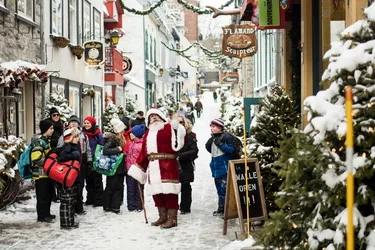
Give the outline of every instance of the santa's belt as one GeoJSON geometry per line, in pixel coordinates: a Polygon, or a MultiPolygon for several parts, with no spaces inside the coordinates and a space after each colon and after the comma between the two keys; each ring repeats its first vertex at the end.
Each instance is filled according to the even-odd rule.
{"type": "Polygon", "coordinates": [[[149,161],[160,160],[172,159],[176,159],[176,155],[175,154],[167,153],[152,153],[148,155],[148,159],[149,161]]]}

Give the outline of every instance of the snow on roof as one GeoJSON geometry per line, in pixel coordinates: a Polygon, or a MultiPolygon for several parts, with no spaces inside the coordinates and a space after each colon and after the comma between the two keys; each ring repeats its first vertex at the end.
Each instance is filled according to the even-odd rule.
{"type": "Polygon", "coordinates": [[[19,60],[16,61],[6,62],[0,64],[0,67],[10,70],[15,71],[20,68],[22,69],[29,68],[33,69],[36,68],[42,70],[46,68],[46,65],[42,65],[31,63],[25,61],[19,60]]]}

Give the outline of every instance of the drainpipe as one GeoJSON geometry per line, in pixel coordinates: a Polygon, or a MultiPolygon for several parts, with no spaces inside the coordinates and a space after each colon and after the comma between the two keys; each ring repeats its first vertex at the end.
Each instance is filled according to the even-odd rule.
{"type": "MultiPolygon", "coordinates": [[[[46,59],[46,52],[45,48],[44,25],[45,27],[44,20],[44,13],[45,1],[40,1],[40,22],[41,42],[40,46],[41,52],[41,63],[42,65],[46,65],[47,64],[46,59]]],[[[45,88],[47,83],[43,84],[42,83],[41,92],[42,97],[41,100],[41,110],[42,114],[41,119],[44,119],[45,109],[46,98],[45,97],[46,93],[45,92],[45,88]]]]}
{"type": "Polygon", "coordinates": [[[277,30],[275,33],[275,40],[274,44],[275,48],[274,47],[275,59],[275,76],[276,84],[282,86],[282,81],[281,83],[282,75],[282,56],[284,52],[283,49],[281,42],[282,35],[281,37],[282,32],[281,30],[277,30]]]}

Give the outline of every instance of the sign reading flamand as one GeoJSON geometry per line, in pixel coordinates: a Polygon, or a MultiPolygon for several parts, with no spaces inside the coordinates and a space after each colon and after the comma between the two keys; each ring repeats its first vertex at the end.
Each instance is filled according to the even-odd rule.
{"type": "Polygon", "coordinates": [[[223,33],[222,48],[223,54],[230,57],[241,58],[252,56],[257,52],[257,42],[255,34],[256,29],[255,25],[246,24],[242,25],[235,25],[234,24],[227,26],[223,27],[223,33]]]}

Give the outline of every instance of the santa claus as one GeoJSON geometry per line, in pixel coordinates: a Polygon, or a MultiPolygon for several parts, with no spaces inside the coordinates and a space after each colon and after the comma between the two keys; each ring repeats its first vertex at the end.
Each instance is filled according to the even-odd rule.
{"type": "Polygon", "coordinates": [[[142,184],[146,183],[146,190],[147,194],[152,195],[159,214],[159,219],[151,224],[153,226],[160,226],[163,228],[169,228],[177,226],[178,196],[182,186],[179,182],[179,175],[178,164],[175,153],[183,147],[184,143],[184,139],[186,132],[185,128],[179,123],[177,119],[168,123],[164,114],[159,110],[155,108],[151,108],[146,115],[146,125],[149,129],[145,132],[142,148],[136,165],[132,165],[128,172],[128,174],[137,180],[142,184]]]}

